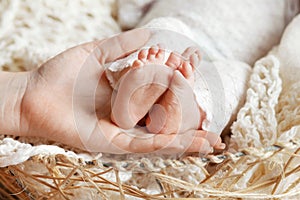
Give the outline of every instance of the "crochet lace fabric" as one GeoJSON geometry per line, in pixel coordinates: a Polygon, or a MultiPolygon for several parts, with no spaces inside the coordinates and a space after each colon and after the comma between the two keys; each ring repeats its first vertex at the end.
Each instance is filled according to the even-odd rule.
{"type": "Polygon", "coordinates": [[[5,0],[0,2],[0,66],[2,70],[18,71],[23,70],[29,70],[36,67],[47,59],[72,46],[89,41],[106,37],[120,32],[120,28],[111,16],[113,0],[100,0],[96,1],[82,0],[78,0],[72,1],[68,0],[54,1],[39,1],[33,2],[29,0],[15,0],[7,1],[5,0]]]}
{"type": "Polygon", "coordinates": [[[232,137],[232,146],[235,145],[236,150],[242,150],[249,147],[260,147],[274,145],[277,139],[274,135],[276,133],[277,123],[275,112],[275,106],[277,105],[279,96],[281,91],[281,80],[279,76],[279,60],[274,56],[270,55],[258,61],[255,65],[249,84],[249,88],[247,91],[247,99],[245,105],[240,110],[238,114],[237,121],[233,124],[232,129],[233,134],[232,137]]]}

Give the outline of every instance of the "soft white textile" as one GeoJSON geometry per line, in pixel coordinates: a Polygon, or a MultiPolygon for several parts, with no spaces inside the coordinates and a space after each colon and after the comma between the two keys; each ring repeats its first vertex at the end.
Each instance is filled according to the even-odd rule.
{"type": "Polygon", "coordinates": [[[232,128],[233,132],[232,141],[236,144],[235,148],[240,150],[249,147],[256,147],[269,146],[275,144],[283,145],[291,141],[299,142],[300,138],[300,79],[300,59],[298,55],[300,51],[300,14],[289,24],[283,35],[279,46],[270,52],[268,56],[260,60],[255,64],[255,68],[250,81],[250,87],[247,92],[247,100],[245,105],[239,112],[237,121],[232,128]]]}
{"type": "Polygon", "coordinates": [[[199,45],[203,49],[213,58],[225,58],[237,60],[245,62],[251,65],[258,59],[265,55],[269,51],[271,47],[277,44],[285,27],[289,22],[299,11],[299,0],[293,0],[238,0],[184,0],[184,4],[182,0],[162,0],[154,3],[151,9],[142,19],[138,26],[143,26],[153,19],[160,17],[172,17],[180,20],[193,30],[196,40],[199,45]]]}
{"type": "Polygon", "coordinates": [[[24,70],[29,70],[35,68],[40,64],[44,62],[51,57],[70,47],[86,42],[107,37],[120,32],[120,28],[111,15],[113,0],[99,0],[95,1],[85,0],[71,0],[49,1],[34,1],[34,3],[30,0],[5,0],[0,2],[0,65],[1,69],[17,71],[24,70]]]}

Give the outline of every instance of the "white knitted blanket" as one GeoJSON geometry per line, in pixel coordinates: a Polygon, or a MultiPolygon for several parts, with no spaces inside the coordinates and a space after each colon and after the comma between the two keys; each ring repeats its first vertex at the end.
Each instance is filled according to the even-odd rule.
{"type": "Polygon", "coordinates": [[[300,16],[298,14],[285,30],[279,46],[273,49],[268,56],[258,61],[255,66],[247,93],[247,101],[245,105],[239,112],[237,122],[233,124],[232,129],[233,133],[232,140],[240,150],[250,146],[258,147],[271,145],[288,143],[290,141],[299,141],[300,135],[299,129],[300,127],[300,107],[299,96],[300,80],[299,82],[300,72],[300,60],[297,54],[300,50],[300,16]]]}
{"type": "Polygon", "coordinates": [[[113,0],[99,0],[95,1],[79,0],[72,1],[68,0],[56,1],[37,1],[33,2],[29,0],[13,0],[9,1],[1,1],[0,4],[0,65],[1,69],[13,71],[28,70],[35,68],[41,63],[69,47],[92,40],[99,39],[118,33],[120,29],[115,20],[111,17],[113,0]]]}

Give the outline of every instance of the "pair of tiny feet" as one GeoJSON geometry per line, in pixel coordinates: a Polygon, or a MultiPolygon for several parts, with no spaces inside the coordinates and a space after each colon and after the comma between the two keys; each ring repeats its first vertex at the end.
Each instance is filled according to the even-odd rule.
{"type": "MultiPolygon", "coordinates": [[[[195,99],[193,89],[195,77],[194,74],[196,67],[200,64],[201,58],[200,51],[195,47],[189,47],[181,55],[174,52],[166,52],[159,44],[148,49],[142,49],[138,54],[138,59],[134,61],[129,70],[121,77],[118,91],[114,100],[112,108],[112,121],[122,128],[127,129],[133,128],[141,119],[145,119],[144,122],[149,132],[159,134],[168,134],[181,133],[190,130],[197,130],[201,129],[201,124],[205,117],[205,113],[198,105],[195,99]]],[[[225,145],[221,141],[220,137],[206,131],[200,131],[199,133],[208,140],[211,145],[210,150],[212,146],[217,149],[224,149],[225,145]]],[[[206,152],[210,152],[207,148],[206,152]]]]}

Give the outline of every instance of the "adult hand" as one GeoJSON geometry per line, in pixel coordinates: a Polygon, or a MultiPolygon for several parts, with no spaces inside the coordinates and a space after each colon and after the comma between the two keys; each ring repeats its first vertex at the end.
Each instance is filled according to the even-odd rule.
{"type": "Polygon", "coordinates": [[[43,137],[66,144],[91,151],[98,152],[120,153],[137,152],[151,152],[162,149],[166,153],[176,153],[185,151],[190,152],[196,152],[200,151],[199,146],[209,146],[209,142],[192,130],[184,134],[173,134],[167,135],[150,134],[136,135],[128,134],[110,121],[110,100],[112,91],[105,76],[104,70],[104,64],[115,60],[131,53],[142,47],[151,36],[151,31],[143,29],[138,29],[130,31],[100,42],[93,42],[77,46],[66,51],[49,60],[39,68],[27,74],[26,75],[26,86],[23,94],[20,99],[19,110],[20,115],[15,123],[17,127],[14,134],[43,137]]]}

